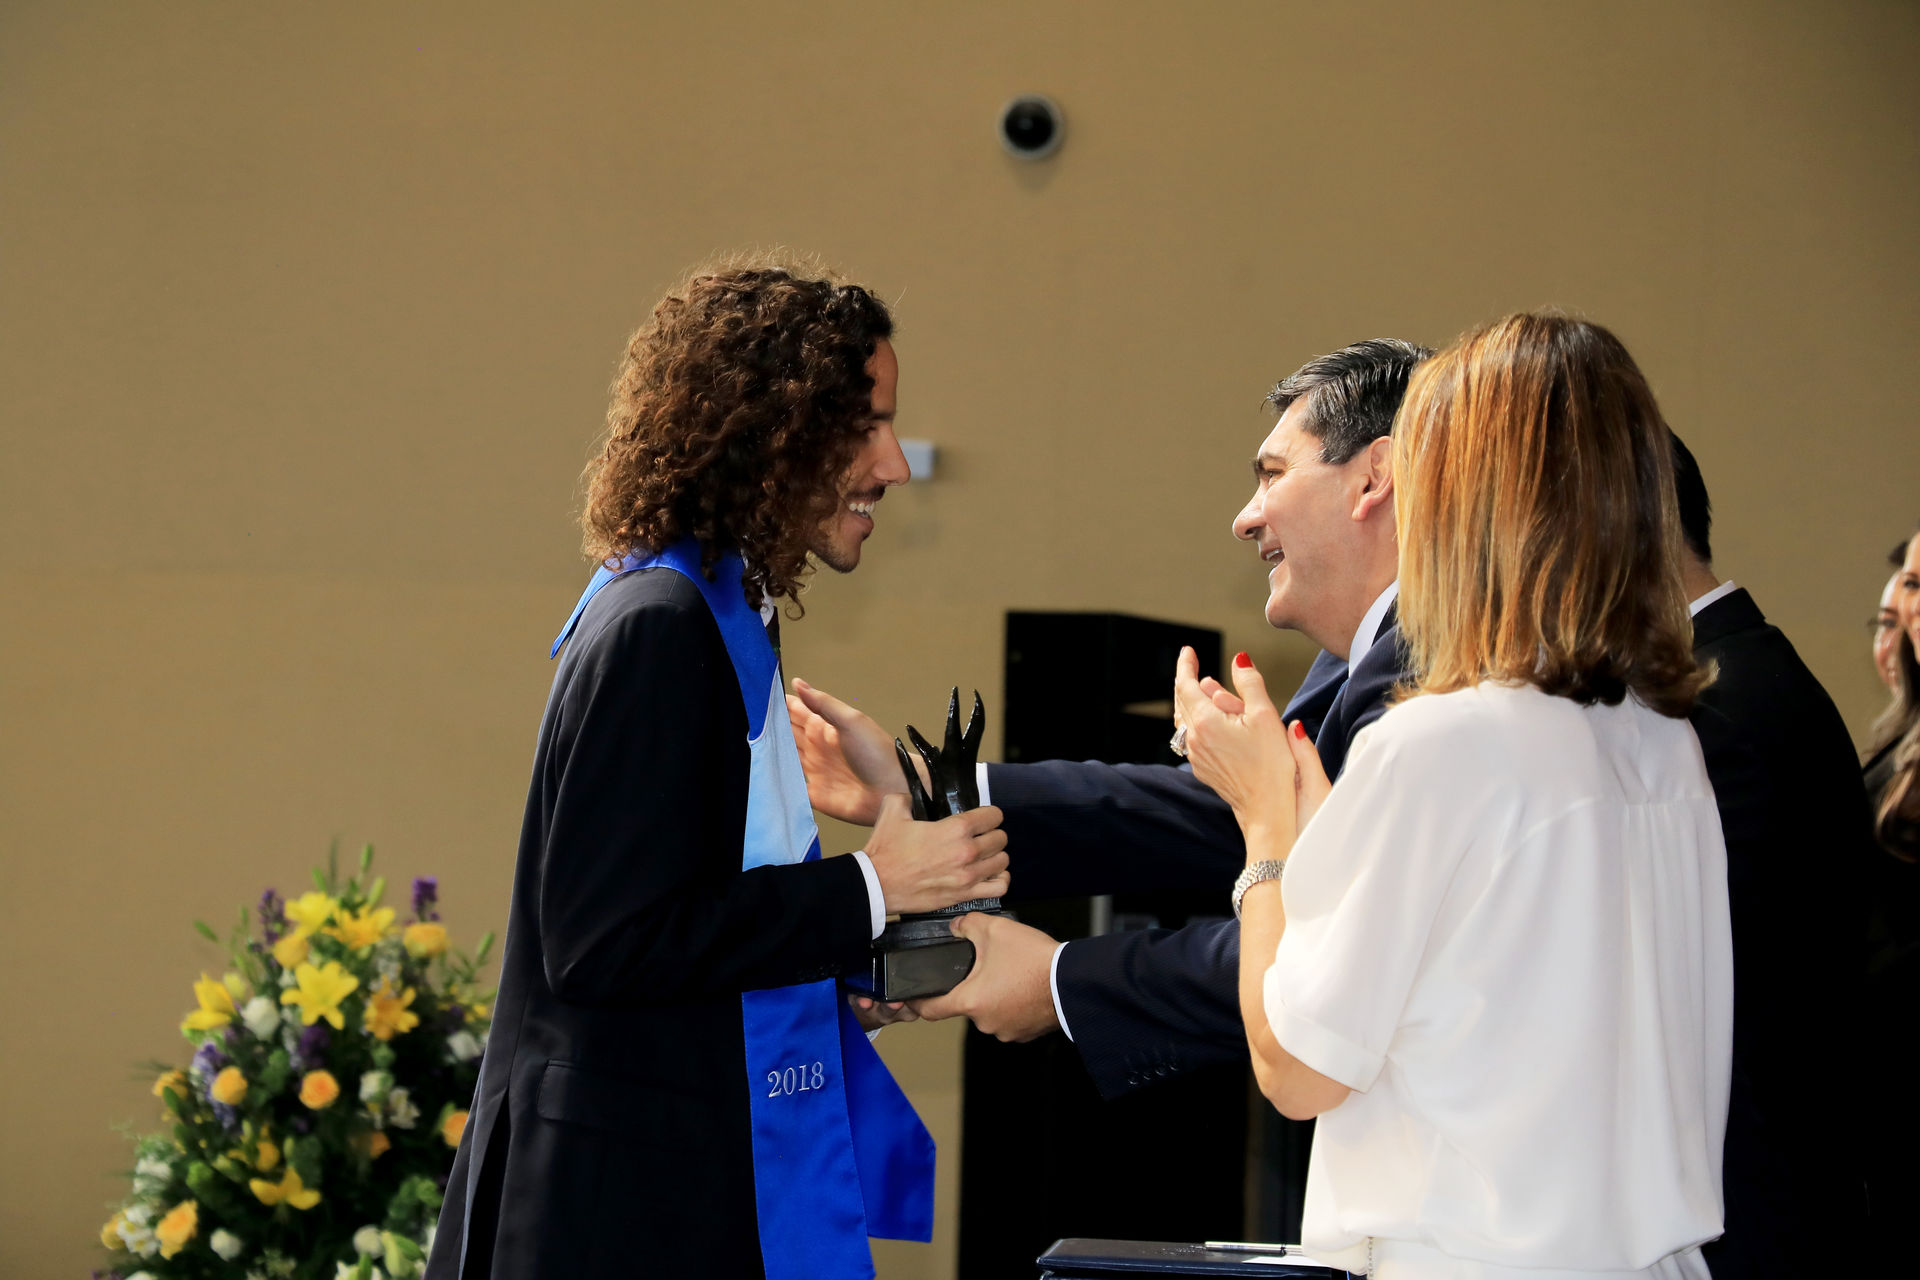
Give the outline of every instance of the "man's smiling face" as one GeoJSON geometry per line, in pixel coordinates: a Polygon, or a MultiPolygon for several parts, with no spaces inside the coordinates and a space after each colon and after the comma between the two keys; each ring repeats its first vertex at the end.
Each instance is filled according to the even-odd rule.
{"type": "Polygon", "coordinates": [[[1233,522],[1234,536],[1254,543],[1269,568],[1265,617],[1272,627],[1297,630],[1317,639],[1327,633],[1341,612],[1355,568],[1350,544],[1356,475],[1368,466],[1364,449],[1343,466],[1321,461],[1322,440],[1305,429],[1310,395],[1290,404],[1254,458],[1255,493],[1233,522]]]}
{"type": "Polygon", "coordinates": [[[838,572],[851,572],[860,562],[862,544],[874,529],[874,508],[888,487],[907,482],[910,472],[894,433],[898,372],[897,359],[889,341],[879,340],[865,370],[873,380],[870,417],[863,425],[864,434],[859,450],[838,483],[839,504],[814,533],[808,548],[819,561],[838,572]]]}

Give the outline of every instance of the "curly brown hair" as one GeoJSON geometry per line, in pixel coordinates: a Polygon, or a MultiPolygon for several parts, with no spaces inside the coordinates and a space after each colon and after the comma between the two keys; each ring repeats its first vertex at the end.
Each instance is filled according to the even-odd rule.
{"type": "Polygon", "coordinates": [[[697,270],[669,292],[630,340],[614,383],[604,444],[585,472],[584,553],[605,564],[638,549],[663,549],[689,536],[697,539],[709,579],[722,552],[736,550],[745,562],[743,586],[751,596],[795,598],[808,569],[808,541],[839,505],[838,483],[857,453],[874,386],[866,367],[880,341],[892,337],[893,323],[887,307],[868,290],[811,264],[769,258],[733,259],[697,270]]]}

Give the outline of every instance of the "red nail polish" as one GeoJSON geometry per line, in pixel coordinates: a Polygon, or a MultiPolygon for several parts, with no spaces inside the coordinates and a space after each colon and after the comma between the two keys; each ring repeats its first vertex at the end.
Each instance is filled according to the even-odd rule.
{"type": "Polygon", "coordinates": [[[1249,656],[1243,651],[1236,654],[1234,661],[1234,665],[1239,668],[1249,668],[1253,665],[1249,656]]]}
{"type": "Polygon", "coordinates": [[[1305,741],[1306,737],[1306,732],[1301,721],[1295,720],[1291,727],[1291,733],[1298,740],[1305,741]]]}

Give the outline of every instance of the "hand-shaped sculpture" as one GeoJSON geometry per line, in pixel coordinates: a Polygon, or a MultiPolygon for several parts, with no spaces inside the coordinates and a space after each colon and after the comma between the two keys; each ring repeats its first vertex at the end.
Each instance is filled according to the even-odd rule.
{"type": "MultiPolygon", "coordinates": [[[[895,739],[896,750],[906,779],[912,813],[916,820],[936,821],[979,806],[978,753],[984,730],[984,705],[977,690],[974,695],[973,704],[964,733],[959,724],[958,686],[952,689],[947,711],[944,745],[938,752],[912,724],[907,727],[907,734],[926,766],[929,784],[924,788],[902,741],[895,739]]],[[[974,899],[929,914],[943,917],[999,908],[999,899],[974,899]]]]}
{"type": "MultiPolygon", "coordinates": [[[[904,914],[873,943],[871,973],[847,978],[849,987],[878,999],[895,1000],[945,993],[966,976],[973,963],[974,944],[951,934],[952,920],[971,911],[999,912],[999,898],[969,900],[926,914],[904,914]]],[[[950,693],[944,744],[938,751],[911,725],[906,732],[927,769],[927,785],[923,785],[905,744],[896,738],[895,747],[907,784],[912,814],[916,820],[937,821],[979,806],[977,757],[984,730],[984,707],[977,691],[964,733],[959,724],[958,687],[950,693]]]]}
{"type": "Polygon", "coordinates": [[[980,805],[977,775],[978,750],[984,729],[984,707],[977,690],[964,734],[960,729],[958,717],[958,690],[955,686],[950,695],[943,749],[936,751],[911,724],[906,731],[926,765],[931,786],[923,790],[903,744],[896,737],[895,744],[907,780],[913,815],[918,820],[938,820],[980,805]]]}

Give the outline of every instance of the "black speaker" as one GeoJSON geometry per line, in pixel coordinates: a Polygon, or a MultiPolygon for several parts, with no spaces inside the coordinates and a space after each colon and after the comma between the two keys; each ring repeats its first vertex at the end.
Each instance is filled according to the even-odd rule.
{"type": "MultiPolygon", "coordinates": [[[[1006,1044],[969,1029],[964,1049],[959,1272],[962,1280],[1000,1280],[1037,1275],[1033,1258],[1062,1236],[1178,1240],[1237,1239],[1244,1235],[1249,1073],[1240,1066],[1196,1071],[1104,1103],[1066,1037],[1052,1034],[1029,1044],[1006,1044]]],[[[1114,763],[1179,763],[1169,750],[1173,664],[1183,644],[1196,648],[1203,672],[1220,672],[1221,636],[1215,630],[1117,614],[1014,612],[1007,614],[1003,760],[1090,759],[1114,763]]],[[[1225,888],[1205,893],[1167,892],[1018,903],[1019,919],[1066,941],[1111,927],[1172,927],[1227,912],[1225,888]]]]}

